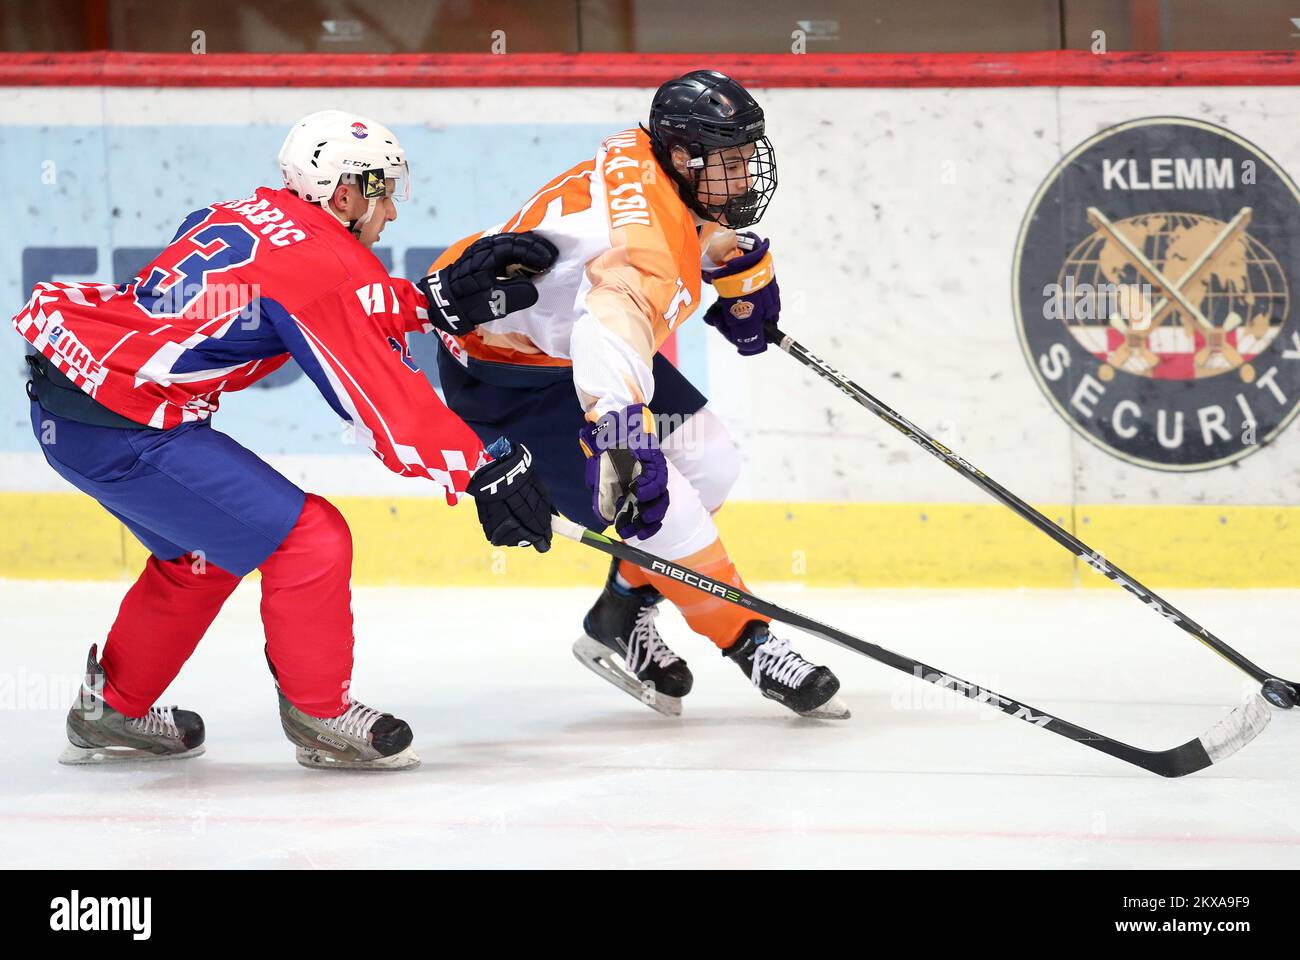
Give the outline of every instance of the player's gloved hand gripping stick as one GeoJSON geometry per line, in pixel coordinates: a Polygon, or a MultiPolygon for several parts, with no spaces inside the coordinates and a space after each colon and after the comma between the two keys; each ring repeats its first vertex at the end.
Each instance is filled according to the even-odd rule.
{"type": "Polygon", "coordinates": [[[1260,684],[1263,697],[1276,708],[1289,709],[1296,705],[1300,684],[1283,680],[1263,670],[1188,616],[1025,502],[846,377],[792,338],[782,333],[774,322],[766,326],[767,339],[861,405],[865,407],[913,442],[980,487],[1076,556],[1093,569],[1121,586],[1153,610],[1210,648],[1260,684]]]}
{"type": "Polygon", "coordinates": [[[535,468],[530,451],[523,444],[513,447],[506,438],[500,437],[486,448],[493,460],[476,470],[470,478],[467,491],[475,500],[479,520],[489,541],[496,546],[532,546],[540,553],[548,552],[552,543],[551,515],[554,508],[544,483],[535,468]]]}
{"type": "Polygon", "coordinates": [[[714,286],[719,297],[703,315],[704,322],[718,330],[743,356],[755,355],[766,351],[765,325],[779,321],[781,303],[768,240],[758,238],[753,232],[736,235],[737,248],[745,252],[730,259],[719,269],[703,271],[703,278],[714,286]]]}
{"type": "Polygon", "coordinates": [[[715,582],[695,571],[587,529],[561,516],[551,518],[554,532],[657,574],[677,580],[705,593],[795,627],[918,678],[995,707],[1009,715],[1165,777],[1181,777],[1222,761],[1249,743],[1268,724],[1271,714],[1260,695],[1255,695],[1198,738],[1164,751],[1144,750],[1101,735],[910,658],[858,638],[750,594],[734,586],[715,582]]]}
{"type": "Polygon", "coordinates": [[[584,425],[579,432],[579,443],[586,457],[585,481],[592,494],[593,511],[608,523],[613,524],[621,537],[645,539],[660,531],[669,503],[667,462],[659,446],[653,413],[643,404],[633,404],[623,409],[609,412],[595,422],[584,425]]]}

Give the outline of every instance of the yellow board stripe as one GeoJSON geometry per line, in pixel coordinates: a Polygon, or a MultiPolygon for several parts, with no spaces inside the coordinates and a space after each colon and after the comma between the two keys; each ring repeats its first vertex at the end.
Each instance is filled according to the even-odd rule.
{"type": "MultiPolygon", "coordinates": [[[[728,505],[717,518],[727,548],[748,582],[793,581],[815,586],[983,588],[1109,586],[1040,532],[998,504],[918,504],[742,502],[728,505]]],[[[1109,559],[1153,587],[1300,588],[1300,507],[1215,506],[1053,505],[1039,507],[1109,559]]],[[[484,542],[471,503],[450,509],[437,498],[331,497],[350,521],[355,546],[354,579],[361,584],[561,586],[599,583],[609,561],[592,549],[560,540],[545,557],[530,550],[492,548],[484,542]]],[[[146,552],[120,524],[89,498],[75,494],[0,493],[0,577],[34,579],[134,579],[146,552]]]]}

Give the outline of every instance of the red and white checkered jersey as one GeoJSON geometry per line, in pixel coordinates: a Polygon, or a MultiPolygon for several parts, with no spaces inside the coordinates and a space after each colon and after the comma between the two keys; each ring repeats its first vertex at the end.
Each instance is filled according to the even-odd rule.
{"type": "Polygon", "coordinates": [[[19,332],[82,390],[116,413],[158,429],[207,418],[217,409],[223,393],[248,387],[293,357],[339,415],[389,468],[402,475],[426,477],[444,486],[451,503],[466,487],[470,474],[488,459],[476,434],[444,404],[407,353],[406,334],[430,330],[423,296],[407,281],[389,276],[378,259],[331,214],[285,190],[260,189],[251,198],[215,203],[188,215],[167,247],[129,283],[40,283],[13,322],[19,332]]]}

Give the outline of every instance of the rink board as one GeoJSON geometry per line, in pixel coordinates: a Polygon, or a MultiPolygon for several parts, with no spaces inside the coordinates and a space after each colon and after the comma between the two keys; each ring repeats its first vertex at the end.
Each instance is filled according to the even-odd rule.
{"type": "MultiPolygon", "coordinates": [[[[1256,145],[1294,178],[1300,173],[1294,78],[1263,62],[1236,78],[1210,72],[1189,75],[1236,86],[1094,86],[1084,70],[1074,85],[968,86],[954,72],[926,87],[896,64],[897,87],[868,74],[839,73],[841,87],[801,86],[770,72],[771,86],[758,85],[780,161],[781,186],[764,221],[782,280],[783,328],[996,479],[1115,561],[1155,585],[1300,587],[1300,545],[1294,511],[1300,484],[1300,426],[1286,427],[1271,443],[1228,466],[1182,473],[1151,470],[1115,457],[1073,431],[1036,384],[1017,332],[1011,293],[1018,230],[1037,190],[1064,155],[1101,129],[1146,116],[1186,116],[1219,124],[1256,145]]],[[[390,122],[412,157],[414,199],[385,235],[381,255],[397,274],[417,275],[440,247],[509,213],[552,174],[592,154],[601,137],[637,122],[650,95],[644,76],[620,73],[617,87],[588,76],[538,86],[537,73],[508,88],[477,77],[449,87],[448,75],[407,86],[273,86],[264,77],[246,86],[0,86],[0,148],[17,171],[14,223],[0,238],[0,298],[16,310],[34,279],[123,278],[166,240],[183,212],[275,179],[273,158],[288,123],[323,104],[349,106],[390,122]]],[[[742,451],[743,473],[718,523],[748,579],[863,586],[1057,586],[1095,582],[1066,552],[781,354],[742,359],[694,317],[670,343],[671,354],[731,429],[742,451]]],[[[290,364],[265,387],[227,398],[213,422],[307,488],[339,500],[354,527],[360,583],[576,583],[590,581],[602,563],[566,547],[543,559],[484,547],[469,509],[448,511],[430,486],[392,475],[354,444],[307,380],[290,364]]],[[[18,337],[0,336],[0,509],[5,528],[0,577],[127,577],[139,566],[138,548],[110,518],[54,481],[30,434],[18,337]]],[[[433,340],[416,336],[411,353],[436,383],[433,340]]]]}
{"type": "MultiPolygon", "coordinates": [[[[738,502],[726,506],[716,519],[728,548],[749,582],[792,580],[812,586],[897,587],[1040,587],[1099,586],[1107,583],[1034,528],[998,504],[903,504],[738,502]]],[[[1293,586],[1297,572],[1278,558],[1300,554],[1300,507],[1040,505],[1045,514],[1128,571],[1154,586],[1260,588],[1293,586]]],[[[561,540],[545,557],[529,551],[486,546],[471,505],[449,508],[435,498],[333,497],[354,531],[354,580],[361,584],[565,586],[598,581],[608,563],[603,554],[561,540]]],[[[134,578],[147,554],[124,528],[90,499],[76,494],[0,492],[0,526],[11,533],[0,542],[0,578],[68,580],[134,578]]]]}

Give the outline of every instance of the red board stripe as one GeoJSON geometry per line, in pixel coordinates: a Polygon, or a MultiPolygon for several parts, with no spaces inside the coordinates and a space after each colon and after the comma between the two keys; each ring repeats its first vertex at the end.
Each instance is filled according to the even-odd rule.
{"type": "Polygon", "coordinates": [[[0,86],[241,87],[389,87],[656,86],[666,78],[703,66],[719,69],[754,87],[966,87],[1073,86],[1300,85],[1300,54],[1289,51],[1171,52],[1159,53],[1118,52],[1096,55],[1086,51],[1039,51],[1015,53],[759,54],[396,54],[170,54],[91,51],[64,53],[0,53],[0,86]]]}

